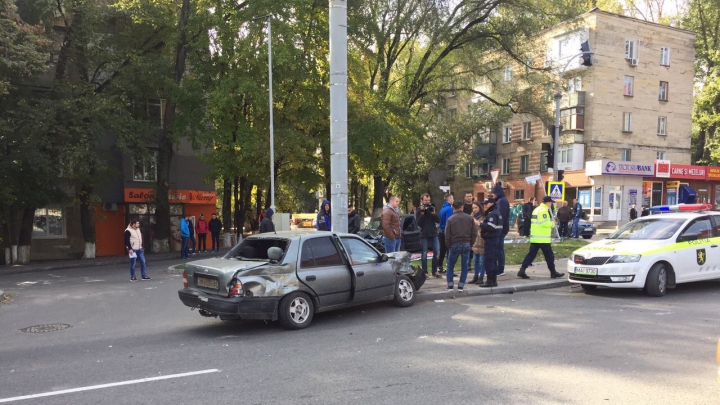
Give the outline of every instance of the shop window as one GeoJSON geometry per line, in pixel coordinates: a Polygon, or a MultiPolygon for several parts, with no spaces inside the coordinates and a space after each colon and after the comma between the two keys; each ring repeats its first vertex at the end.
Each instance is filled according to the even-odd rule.
{"type": "Polygon", "coordinates": [[[37,239],[56,238],[63,238],[66,236],[65,223],[65,216],[62,208],[43,208],[39,209],[36,209],[33,222],[33,230],[32,237],[37,239]]]}
{"type": "Polygon", "coordinates": [[[133,157],[133,181],[145,181],[152,182],[156,181],[157,171],[157,152],[151,152],[149,156],[141,157],[133,157]]]}

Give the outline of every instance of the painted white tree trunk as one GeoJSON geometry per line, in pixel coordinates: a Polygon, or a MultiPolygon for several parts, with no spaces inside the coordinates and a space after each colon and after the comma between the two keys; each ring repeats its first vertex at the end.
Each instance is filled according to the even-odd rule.
{"type": "Polygon", "coordinates": [[[16,245],[12,245],[11,250],[11,262],[12,264],[16,264],[18,260],[18,246],[16,245]]]}
{"type": "Polygon", "coordinates": [[[28,264],[30,260],[30,252],[31,246],[17,246],[17,263],[20,264],[28,264]]]}
{"type": "Polygon", "coordinates": [[[5,252],[4,250],[5,256],[5,261],[6,265],[10,265],[13,264],[13,260],[11,248],[7,247],[9,248],[5,248],[5,252]]]}
{"type": "Polygon", "coordinates": [[[85,245],[85,251],[83,257],[85,259],[91,259],[96,257],[96,247],[95,243],[86,242],[85,245]]]}
{"type": "Polygon", "coordinates": [[[227,232],[223,234],[223,247],[227,248],[232,247],[232,234],[228,232],[227,232]]]}
{"type": "Polygon", "coordinates": [[[170,252],[168,239],[162,239],[154,238],[153,241],[152,252],[155,253],[166,253],[170,252]]]}

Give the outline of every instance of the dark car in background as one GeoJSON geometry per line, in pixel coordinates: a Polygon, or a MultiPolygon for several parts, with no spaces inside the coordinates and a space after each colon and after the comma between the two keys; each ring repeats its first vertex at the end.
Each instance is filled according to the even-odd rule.
{"type": "MultiPolygon", "coordinates": [[[[420,229],[418,226],[414,215],[403,214],[399,216],[402,235],[400,251],[416,252],[421,251],[420,238],[420,229]]],[[[366,228],[362,230],[357,234],[365,239],[381,252],[386,251],[382,242],[382,235],[381,220],[379,216],[371,221],[366,228]]]]}
{"type": "Polygon", "coordinates": [[[279,320],[282,326],[292,329],[305,328],[310,324],[315,313],[379,301],[391,301],[400,306],[409,306],[414,303],[415,293],[425,282],[425,273],[412,267],[410,254],[406,252],[386,254],[379,252],[357,235],[309,230],[258,234],[248,237],[221,258],[211,258],[187,263],[183,275],[184,288],[177,292],[183,304],[208,317],[218,317],[222,320],[243,319],[279,320]]]}
{"type": "Polygon", "coordinates": [[[593,237],[597,232],[597,228],[594,223],[586,220],[581,219],[578,224],[580,231],[580,235],[585,239],[589,239],[593,237]]]}

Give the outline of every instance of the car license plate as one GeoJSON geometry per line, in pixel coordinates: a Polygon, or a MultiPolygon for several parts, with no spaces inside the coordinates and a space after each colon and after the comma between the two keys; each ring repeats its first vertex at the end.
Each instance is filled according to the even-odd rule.
{"type": "Polygon", "coordinates": [[[597,276],[597,268],[583,267],[575,267],[575,274],[586,275],[597,276]]]}
{"type": "Polygon", "coordinates": [[[214,278],[200,277],[196,277],[196,280],[197,286],[211,289],[218,290],[218,280],[214,278]]]}

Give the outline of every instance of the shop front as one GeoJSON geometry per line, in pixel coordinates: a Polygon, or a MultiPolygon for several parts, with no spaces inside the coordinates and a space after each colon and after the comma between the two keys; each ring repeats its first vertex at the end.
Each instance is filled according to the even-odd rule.
{"type": "Polygon", "coordinates": [[[700,203],[713,203],[717,197],[717,187],[720,181],[720,170],[710,173],[711,169],[720,169],[702,166],[674,164],[668,160],[657,160],[655,164],[655,175],[651,178],[645,178],[643,184],[643,206],[668,205],[691,202],[700,203]]]}
{"type": "MultiPolygon", "coordinates": [[[[653,164],[640,162],[605,160],[600,160],[587,162],[585,173],[591,180],[592,184],[591,188],[582,192],[579,199],[586,202],[589,196],[590,209],[588,213],[593,221],[603,221],[614,222],[619,225],[629,220],[629,211],[632,204],[641,205],[640,197],[643,190],[643,177],[653,177],[655,168],[653,164]]],[[[588,208],[584,203],[583,207],[588,208]]]]}
{"type": "MultiPolygon", "coordinates": [[[[119,204],[115,212],[110,216],[106,211],[101,219],[96,216],[96,231],[98,243],[97,256],[103,256],[119,255],[124,253],[123,231],[130,221],[136,219],[140,221],[143,240],[146,250],[150,250],[155,232],[156,212],[153,189],[124,188],[124,204],[119,204]]],[[[180,219],[186,215],[191,215],[194,224],[202,213],[209,222],[212,213],[216,212],[216,191],[180,190],[171,190],[169,195],[171,222],[171,250],[179,251],[181,246],[180,229],[180,219]]]]}

